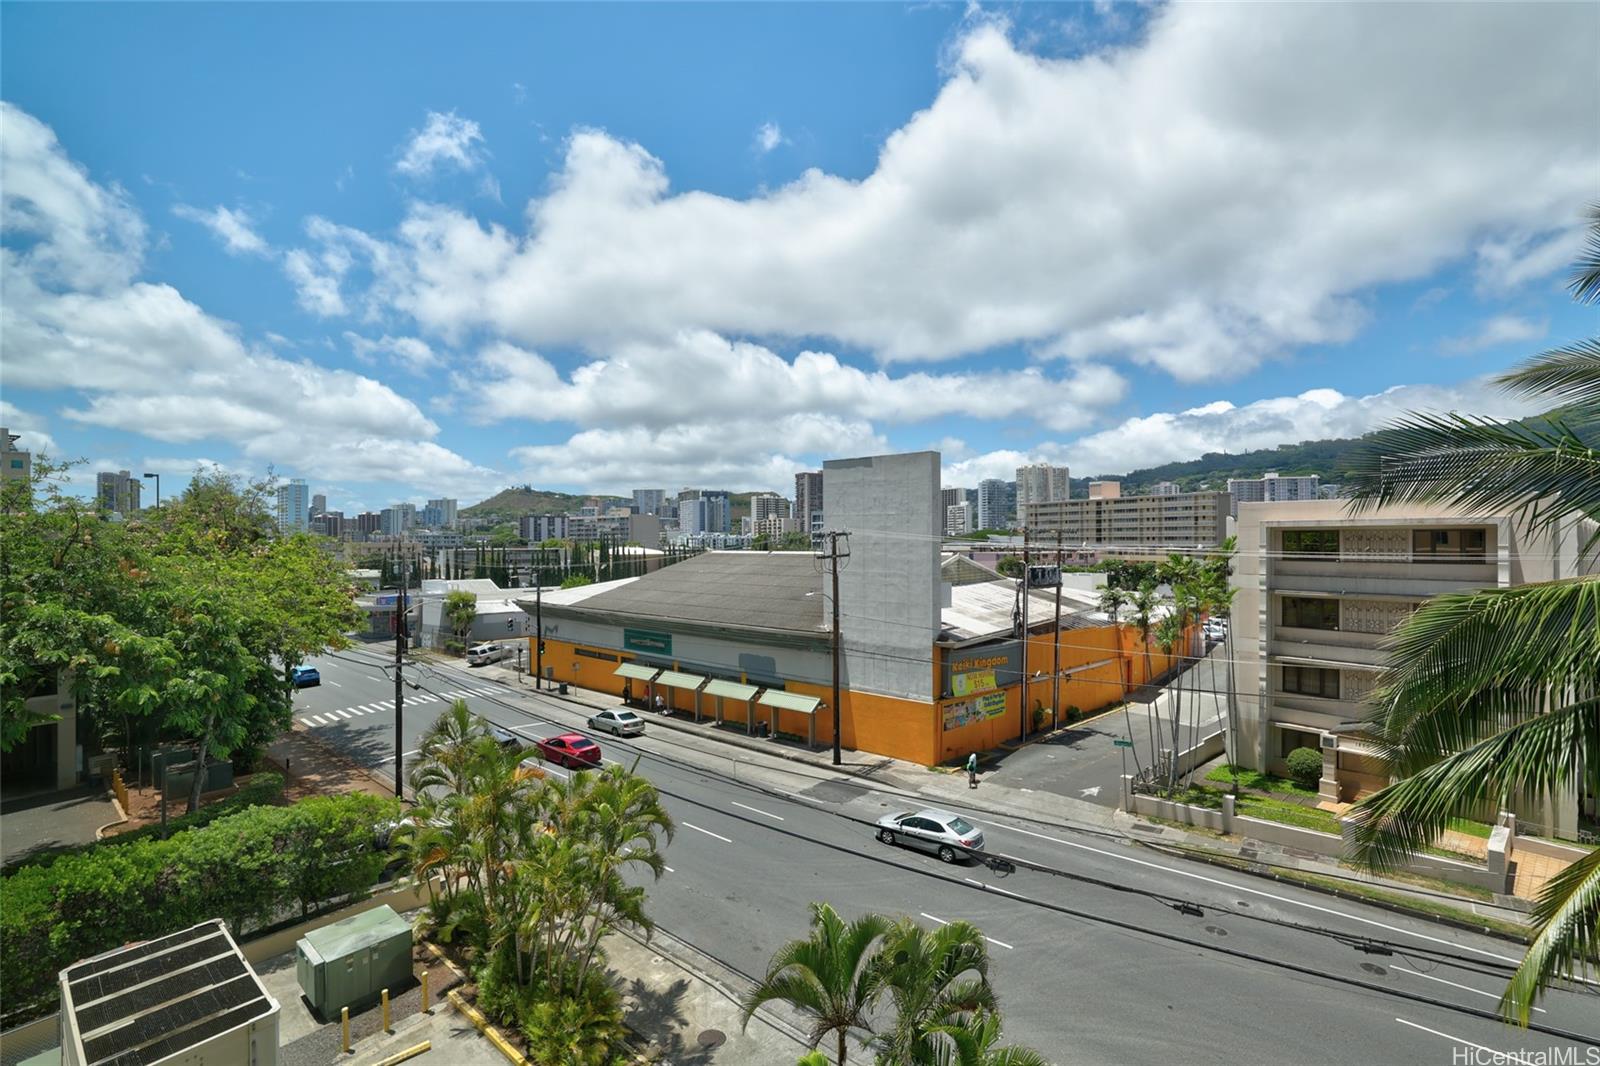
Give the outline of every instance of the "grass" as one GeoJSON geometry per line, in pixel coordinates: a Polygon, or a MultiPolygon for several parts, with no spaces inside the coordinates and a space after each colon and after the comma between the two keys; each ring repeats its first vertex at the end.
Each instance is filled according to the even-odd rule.
{"type": "Polygon", "coordinates": [[[1452,818],[1448,824],[1448,828],[1467,835],[1483,839],[1489,839],[1493,827],[1485,823],[1463,818],[1452,818]]]}
{"type": "Polygon", "coordinates": [[[1210,771],[1206,776],[1205,781],[1230,786],[1233,782],[1233,772],[1237,770],[1240,787],[1276,794],[1317,797],[1319,793],[1316,788],[1308,789],[1288,779],[1245,767],[1221,764],[1210,771]]]}
{"type": "MultiPolygon", "coordinates": [[[[1479,886],[1449,881],[1407,871],[1387,869],[1381,872],[1381,876],[1386,880],[1403,882],[1427,890],[1444,894],[1467,896],[1486,902],[1494,902],[1494,892],[1479,886]]],[[[1341,863],[1340,865],[1357,872],[1359,868],[1349,863],[1341,863]]]]}
{"type": "MultiPolygon", "coordinates": [[[[1330,812],[1296,802],[1252,793],[1241,793],[1235,800],[1235,814],[1340,836],[1341,828],[1338,818],[1330,812]]],[[[1178,798],[1182,802],[1214,810],[1221,810],[1226,793],[1221,790],[1199,786],[1195,786],[1178,798]]]]}

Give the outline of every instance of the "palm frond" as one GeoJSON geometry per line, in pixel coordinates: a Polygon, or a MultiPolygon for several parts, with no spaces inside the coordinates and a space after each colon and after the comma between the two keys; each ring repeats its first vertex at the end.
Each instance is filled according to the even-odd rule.
{"type": "Polygon", "coordinates": [[[1508,389],[1532,396],[1543,396],[1556,400],[1559,408],[1600,404],[1600,338],[1588,338],[1544,353],[1497,377],[1496,383],[1508,389]]]}
{"type": "Polygon", "coordinates": [[[1535,997],[1553,982],[1566,977],[1585,979],[1600,969],[1600,848],[1591,852],[1549,881],[1541,894],[1532,916],[1539,930],[1501,1000],[1500,1009],[1506,1019],[1527,1026],[1535,997]]]}
{"type": "Polygon", "coordinates": [[[1600,203],[1590,204],[1588,212],[1591,221],[1584,246],[1570,281],[1570,286],[1576,299],[1586,303],[1600,301],[1600,203]]]}

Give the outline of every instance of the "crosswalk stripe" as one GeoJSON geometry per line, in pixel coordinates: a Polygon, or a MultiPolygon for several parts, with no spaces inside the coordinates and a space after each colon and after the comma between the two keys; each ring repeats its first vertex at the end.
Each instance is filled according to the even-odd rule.
{"type": "Polygon", "coordinates": [[[342,718],[347,720],[353,717],[355,717],[344,710],[338,710],[334,712],[342,718]]]}
{"type": "Polygon", "coordinates": [[[308,718],[302,718],[298,720],[308,728],[313,726],[312,721],[308,718]]]}
{"type": "Polygon", "coordinates": [[[312,715],[311,718],[318,726],[325,725],[328,723],[319,715],[312,715]]]}

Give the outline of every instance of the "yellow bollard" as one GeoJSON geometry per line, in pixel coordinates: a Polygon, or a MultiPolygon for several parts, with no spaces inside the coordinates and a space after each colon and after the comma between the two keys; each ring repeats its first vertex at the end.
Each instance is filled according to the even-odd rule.
{"type": "Polygon", "coordinates": [[[351,1049],[350,1044],[350,1034],[349,1009],[348,1006],[341,1008],[342,1050],[345,1053],[349,1053],[351,1049]]]}
{"type": "Polygon", "coordinates": [[[386,1033],[391,1031],[390,1018],[390,1011],[389,992],[386,987],[381,991],[382,1009],[382,1019],[383,1029],[386,1033]]]}
{"type": "Polygon", "coordinates": [[[428,992],[429,986],[429,971],[424,970],[421,979],[420,1013],[430,1013],[428,992]]]}

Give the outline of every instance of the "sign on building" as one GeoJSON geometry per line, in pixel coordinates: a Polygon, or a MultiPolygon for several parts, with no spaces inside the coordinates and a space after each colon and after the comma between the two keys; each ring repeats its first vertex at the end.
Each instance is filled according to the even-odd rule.
{"type": "Polygon", "coordinates": [[[1061,585],[1061,569],[1055,565],[1033,564],[1028,567],[1028,585],[1032,588],[1053,588],[1061,585]]]}
{"type": "Polygon", "coordinates": [[[672,651],[672,635],[655,632],[624,628],[623,635],[624,648],[631,651],[671,655],[672,651]]]}

